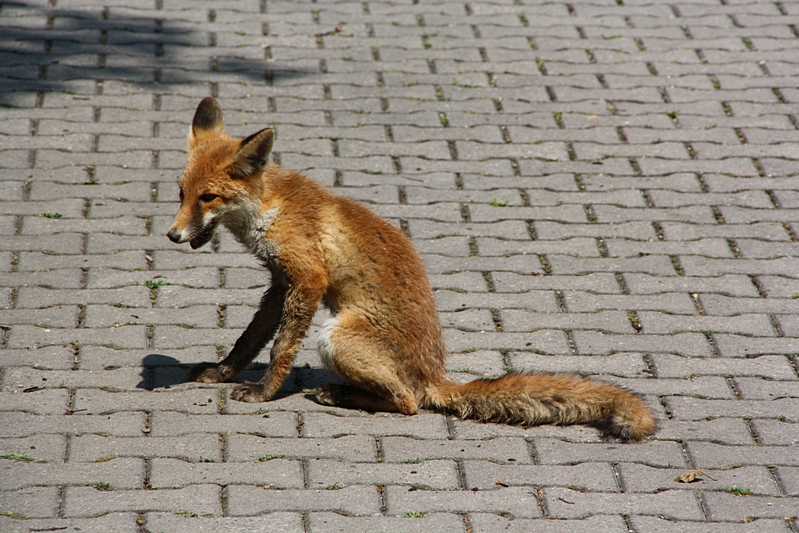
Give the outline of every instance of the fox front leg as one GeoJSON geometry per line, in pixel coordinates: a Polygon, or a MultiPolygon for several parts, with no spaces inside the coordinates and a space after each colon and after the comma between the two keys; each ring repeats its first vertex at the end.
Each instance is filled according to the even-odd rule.
{"type": "Polygon", "coordinates": [[[193,367],[189,373],[189,380],[207,383],[219,383],[224,382],[236,375],[248,366],[275,334],[283,314],[284,303],[287,291],[285,285],[273,284],[265,293],[261,300],[260,307],[248,326],[236,342],[229,355],[219,363],[202,363],[193,367]]]}
{"type": "Polygon", "coordinates": [[[256,384],[247,384],[236,387],[230,395],[233,400],[248,402],[264,402],[272,398],[279,390],[289,373],[295,357],[309,328],[321,297],[322,292],[314,289],[290,289],[286,298],[283,316],[277,336],[271,350],[271,358],[270,363],[262,379],[256,384]]]}

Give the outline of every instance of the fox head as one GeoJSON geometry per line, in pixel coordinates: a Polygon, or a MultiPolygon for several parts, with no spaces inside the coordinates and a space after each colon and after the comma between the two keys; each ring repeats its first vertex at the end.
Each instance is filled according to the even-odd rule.
{"type": "Polygon", "coordinates": [[[274,132],[270,129],[263,129],[244,139],[232,137],[226,134],[224,120],[221,108],[214,98],[207,97],[201,101],[196,111],[189,131],[188,158],[185,169],[179,181],[180,191],[180,208],[167,235],[170,240],[176,243],[189,242],[194,250],[210,241],[220,223],[233,223],[236,216],[259,201],[262,188],[261,176],[267,165],[274,138],[274,132]]]}

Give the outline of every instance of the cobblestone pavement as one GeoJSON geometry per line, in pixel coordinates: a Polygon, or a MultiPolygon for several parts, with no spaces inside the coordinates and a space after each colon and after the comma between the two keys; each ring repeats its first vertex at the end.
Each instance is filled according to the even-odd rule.
{"type": "MultiPolygon", "coordinates": [[[[3,0],[0,10],[0,386],[0,530],[111,532],[634,532],[799,533],[799,177],[799,3],[765,1],[533,0],[292,2],[284,0],[3,0]],[[230,387],[185,383],[188,367],[224,355],[248,321],[269,277],[227,234],[201,252],[179,247],[164,237],[178,204],[176,180],[184,164],[187,127],[200,98],[217,96],[235,135],[276,127],[275,158],[370,206],[406,230],[426,260],[451,351],[449,368],[457,381],[518,370],[578,372],[625,386],[645,396],[662,426],[655,437],[637,445],[606,442],[592,427],[521,427],[465,422],[430,412],[408,417],[320,407],[307,393],[329,378],[308,341],[280,398],[264,405],[229,401],[230,387]],[[691,468],[705,472],[691,484],[674,479],[691,468]]],[[[256,380],[263,361],[238,378],[256,380]]]]}

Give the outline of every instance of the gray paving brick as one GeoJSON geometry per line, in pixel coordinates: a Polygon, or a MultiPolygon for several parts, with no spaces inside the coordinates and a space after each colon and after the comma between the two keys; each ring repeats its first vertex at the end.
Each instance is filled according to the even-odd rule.
{"type": "Polygon", "coordinates": [[[388,533],[392,531],[406,531],[410,533],[423,533],[431,530],[458,533],[467,531],[462,516],[454,513],[433,513],[418,517],[351,517],[329,512],[312,512],[310,516],[311,530],[315,533],[328,533],[354,531],[373,531],[377,533],[388,533]]]}
{"type": "Polygon", "coordinates": [[[2,417],[6,423],[0,433],[1,437],[34,437],[38,435],[65,435],[102,434],[116,436],[139,436],[146,425],[146,415],[142,413],[116,413],[98,416],[81,414],[77,413],[73,415],[38,415],[21,412],[6,412],[2,417]]]}
{"type": "Polygon", "coordinates": [[[622,514],[635,515],[658,515],[674,519],[693,520],[703,520],[704,517],[696,497],[687,491],[665,491],[654,494],[643,494],[585,493],[565,488],[546,488],[544,492],[544,500],[549,512],[553,517],[564,518],[580,518],[595,514],[606,512],[610,509],[616,510],[621,509],[622,514]]]}
{"type": "Polygon", "coordinates": [[[214,389],[192,389],[180,391],[146,392],[115,392],[93,389],[78,389],[73,400],[75,410],[83,410],[88,414],[99,414],[120,411],[150,411],[159,410],[185,412],[191,414],[217,414],[219,407],[219,395],[214,389]]]}
{"type": "Polygon", "coordinates": [[[0,507],[4,515],[13,517],[17,516],[27,518],[56,518],[59,508],[59,491],[58,487],[30,487],[12,491],[0,491],[0,507]]]}
{"type": "Polygon", "coordinates": [[[348,464],[326,459],[316,459],[308,463],[308,486],[312,489],[371,484],[380,485],[409,485],[427,490],[450,490],[460,488],[458,469],[455,461],[434,459],[404,464],[376,463],[348,464]]]}
{"type": "Polygon", "coordinates": [[[728,468],[740,465],[756,465],[771,466],[775,465],[796,466],[799,461],[793,454],[785,453],[790,449],[784,446],[765,445],[756,447],[738,446],[728,446],[706,442],[688,442],[686,447],[697,468],[728,468]]]}
{"type": "Polygon", "coordinates": [[[152,531],[204,533],[237,533],[253,531],[281,531],[287,533],[304,533],[301,514],[297,512],[276,512],[265,515],[252,517],[225,517],[187,516],[171,512],[150,512],[146,515],[146,527],[152,531]]]}
{"type": "Polygon", "coordinates": [[[700,333],[678,333],[670,335],[658,335],[650,334],[637,336],[633,335],[626,335],[606,334],[601,332],[583,331],[573,331],[574,341],[579,353],[605,355],[623,351],[668,352],[690,356],[707,357],[712,354],[711,348],[704,335],[700,333]]]}
{"type": "Polygon", "coordinates": [[[70,463],[63,465],[52,463],[37,463],[6,459],[2,460],[0,468],[3,472],[3,480],[0,485],[3,490],[16,490],[32,486],[75,486],[109,484],[112,490],[140,488],[144,484],[145,468],[144,460],[128,458],[118,458],[102,463],[70,463]]]}
{"type": "Polygon", "coordinates": [[[688,357],[682,357],[670,354],[652,354],[651,358],[658,377],[665,377],[682,378],[699,375],[709,375],[730,376],[735,375],[761,377],[769,379],[795,380],[796,375],[786,357],[777,356],[764,356],[744,359],[688,357]]]}
{"type": "Polygon", "coordinates": [[[4,377],[3,390],[19,392],[33,388],[63,388],[72,389],[80,387],[94,387],[99,380],[106,387],[122,390],[133,390],[142,382],[140,373],[134,368],[126,368],[98,371],[68,370],[44,370],[25,368],[15,368],[8,371],[4,377]]]}
{"type": "Polygon", "coordinates": [[[584,462],[601,460],[616,462],[639,462],[662,467],[687,466],[678,443],[665,441],[651,441],[630,446],[619,446],[615,444],[599,443],[570,443],[559,440],[542,438],[535,441],[535,455],[538,462],[542,464],[575,464],[584,462]]]}
{"type": "Polygon", "coordinates": [[[531,462],[530,451],[524,439],[516,437],[498,437],[486,440],[473,441],[455,440],[432,440],[426,441],[405,437],[386,437],[381,439],[384,460],[388,462],[399,462],[412,464],[418,460],[437,459],[491,460],[493,465],[497,463],[510,464],[526,464],[531,462]]]}
{"type": "Polygon", "coordinates": [[[65,389],[48,389],[44,390],[33,390],[27,393],[13,392],[4,392],[0,393],[0,411],[15,412],[13,411],[24,412],[39,415],[57,415],[66,413],[69,402],[69,391],[65,389]]]}
{"type": "Polygon", "coordinates": [[[720,353],[727,357],[745,357],[749,358],[759,356],[763,354],[776,354],[795,354],[796,338],[785,338],[757,339],[762,342],[754,342],[753,338],[742,336],[744,335],[720,334],[716,336],[716,340],[720,353]]]}
{"type": "Polygon", "coordinates": [[[484,513],[470,513],[470,519],[475,532],[486,533],[497,531],[503,531],[509,533],[519,533],[531,531],[539,531],[543,533],[567,533],[573,531],[593,531],[599,533],[622,533],[628,530],[622,518],[617,515],[598,515],[576,520],[544,519],[527,519],[484,513]]]}
{"type": "Polygon", "coordinates": [[[267,415],[237,415],[229,414],[222,417],[192,414],[187,414],[171,411],[156,411],[151,416],[150,420],[151,436],[171,436],[190,435],[196,433],[242,433],[273,437],[295,437],[297,433],[297,422],[296,417],[293,413],[283,412],[272,412],[267,415]]]}
{"type": "Polygon", "coordinates": [[[742,398],[748,399],[769,400],[775,400],[786,397],[793,398],[799,397],[799,382],[793,381],[774,381],[755,378],[737,377],[734,382],[736,387],[742,398]]]}
{"type": "Polygon", "coordinates": [[[794,445],[799,443],[799,426],[793,422],[769,419],[752,419],[751,424],[753,429],[758,438],[758,442],[767,445],[794,445]]]}
{"type": "Polygon", "coordinates": [[[751,517],[766,518],[780,518],[793,516],[799,504],[799,498],[790,497],[753,496],[744,498],[736,495],[718,492],[704,494],[704,500],[708,513],[708,517],[712,520],[721,520],[736,521],[751,517]]]}
{"type": "Polygon", "coordinates": [[[421,414],[409,417],[395,418],[377,414],[367,418],[357,417],[338,417],[323,413],[309,413],[305,416],[302,431],[302,436],[314,438],[342,435],[364,434],[369,435],[396,435],[426,438],[444,438],[448,436],[445,419],[442,415],[432,414],[421,414]]]}
{"type": "Polygon", "coordinates": [[[656,468],[634,463],[620,463],[618,467],[625,490],[629,492],[656,492],[664,490],[691,490],[714,491],[724,488],[738,487],[750,490],[753,494],[768,495],[779,495],[780,491],[773,477],[766,467],[741,467],[728,470],[709,470],[698,481],[690,483],[682,483],[674,480],[682,473],[684,469],[674,468],[656,468]]]}
{"type": "Polygon", "coordinates": [[[245,516],[280,510],[307,511],[335,511],[355,515],[371,515],[379,512],[380,500],[376,487],[368,486],[352,486],[339,489],[296,489],[274,490],[245,485],[233,485],[228,488],[229,501],[227,511],[230,516],[245,516]]]}
{"type": "Polygon", "coordinates": [[[176,459],[164,458],[155,458],[150,463],[150,485],[156,489],[184,487],[188,485],[209,483],[220,485],[240,484],[259,485],[269,485],[275,488],[303,488],[303,480],[302,465],[297,461],[283,460],[279,459],[252,463],[215,463],[211,462],[191,463],[176,459]]]}
{"type": "Polygon", "coordinates": [[[265,456],[295,458],[331,458],[349,462],[368,462],[377,460],[377,452],[374,437],[363,435],[351,435],[333,438],[321,438],[283,439],[263,438],[251,435],[233,434],[227,438],[226,455],[226,461],[254,461],[265,456]]]}
{"type": "MultiPolygon", "coordinates": [[[[703,521],[701,527],[708,533],[789,533],[788,525],[783,520],[775,519],[757,519],[743,523],[738,523],[726,521],[720,522],[713,522],[703,521]]],[[[635,516],[630,519],[634,527],[644,533],[660,532],[665,533],[676,533],[696,525],[692,522],[679,521],[653,516],[635,516]]]]}
{"type": "Polygon", "coordinates": [[[389,504],[388,515],[397,516],[419,512],[435,513],[440,512],[464,512],[485,511],[499,513],[509,513],[515,517],[530,518],[540,517],[541,513],[535,491],[527,488],[517,487],[510,487],[491,490],[462,492],[456,491],[415,491],[404,487],[388,486],[384,490],[389,504]]]}
{"type": "Polygon", "coordinates": [[[210,434],[195,434],[183,437],[148,437],[142,432],[142,437],[122,437],[116,438],[97,435],[85,435],[74,437],[70,451],[70,460],[81,462],[101,461],[114,457],[139,457],[143,458],[168,457],[197,462],[204,460],[221,461],[221,446],[218,435],[210,434]]]}
{"type": "Polygon", "coordinates": [[[67,437],[64,435],[52,435],[38,434],[28,437],[19,438],[7,437],[0,439],[0,448],[3,454],[7,454],[25,456],[36,461],[62,463],[65,459],[67,443],[67,437]]]}
{"type": "Polygon", "coordinates": [[[93,518],[51,518],[23,519],[7,516],[0,517],[0,528],[9,533],[27,533],[31,531],[68,530],[80,531],[90,533],[104,533],[108,531],[114,531],[120,533],[135,533],[140,530],[137,521],[137,515],[133,513],[111,513],[93,518]]]}
{"type": "MultiPolygon", "coordinates": [[[[74,363],[74,350],[70,347],[53,346],[35,349],[32,347],[28,347],[21,349],[12,349],[6,348],[0,352],[0,364],[3,368],[24,367],[34,367],[48,369],[59,369],[63,370],[72,368],[74,363]]],[[[45,317],[48,313],[44,313],[45,317]]]]}
{"type": "Polygon", "coordinates": [[[221,515],[222,511],[220,497],[220,487],[213,485],[193,485],[180,489],[103,491],[90,487],[67,487],[64,491],[64,504],[62,509],[64,516],[89,517],[99,513],[145,510],[150,511],[168,511],[177,510],[190,513],[221,515]]]}
{"type": "Polygon", "coordinates": [[[777,475],[785,489],[785,493],[792,496],[796,496],[799,495],[799,468],[791,467],[780,467],[776,469],[777,475]]]}
{"type": "Polygon", "coordinates": [[[619,353],[601,356],[581,355],[574,356],[568,355],[559,355],[555,358],[551,355],[542,355],[531,353],[513,353],[509,355],[514,370],[521,372],[553,372],[599,374],[600,373],[628,377],[639,377],[648,371],[642,354],[634,353],[619,353]]]}
{"type": "Polygon", "coordinates": [[[582,463],[578,465],[518,465],[514,464],[498,465],[491,461],[485,461],[465,460],[464,465],[465,474],[469,489],[490,490],[500,486],[565,486],[590,491],[613,492],[618,490],[617,482],[609,463],[582,463]]]}

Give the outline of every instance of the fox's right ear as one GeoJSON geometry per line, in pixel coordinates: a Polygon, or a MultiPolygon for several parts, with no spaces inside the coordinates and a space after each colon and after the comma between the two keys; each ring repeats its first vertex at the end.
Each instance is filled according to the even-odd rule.
{"type": "Polygon", "coordinates": [[[199,138],[209,133],[222,133],[226,130],[222,110],[216,100],[210,97],[206,97],[200,102],[195,113],[190,130],[189,137],[189,142],[190,146],[194,146],[199,138]]]}

